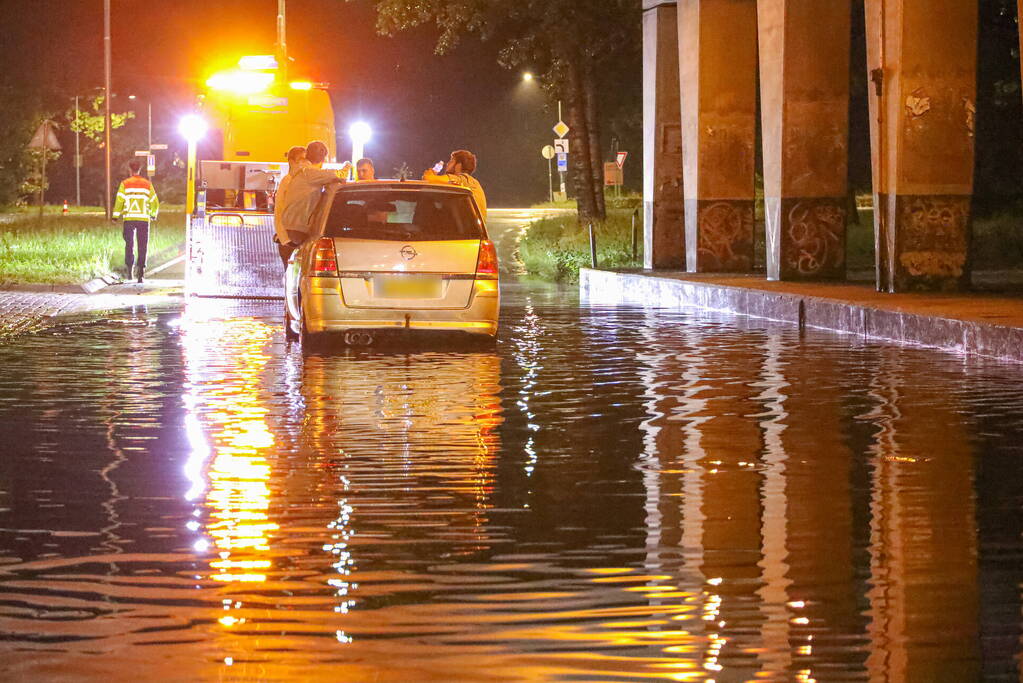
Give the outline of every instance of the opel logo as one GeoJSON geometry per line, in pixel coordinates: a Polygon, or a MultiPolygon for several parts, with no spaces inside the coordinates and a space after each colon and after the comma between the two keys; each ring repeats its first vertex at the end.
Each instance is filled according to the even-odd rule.
{"type": "Polygon", "coordinates": [[[419,253],[410,245],[406,245],[401,249],[400,254],[405,260],[410,261],[414,259],[419,253]]]}

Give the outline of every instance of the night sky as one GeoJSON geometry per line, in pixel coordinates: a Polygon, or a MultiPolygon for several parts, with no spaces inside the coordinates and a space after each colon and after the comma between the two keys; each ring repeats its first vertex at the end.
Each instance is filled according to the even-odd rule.
{"type": "MultiPolygon", "coordinates": [[[[388,176],[404,161],[416,174],[458,147],[469,148],[479,156],[478,175],[495,207],[543,201],[547,190],[547,167],[538,150],[553,138],[550,128],[557,120],[534,85],[523,84],[520,73],[504,70],[496,64],[495,47],[468,38],[454,53],[440,58],[433,53],[435,32],[425,29],[391,38],[376,35],[373,3],[369,0],[288,0],[288,49],[294,61],[292,76],[330,82],[339,133],[360,117],[372,124],[376,134],[365,150],[376,162],[379,176],[388,176]]],[[[181,145],[173,128],[210,72],[234,66],[241,55],[273,53],[277,0],[112,0],[113,91],[117,99],[135,93],[143,117],[147,97],[153,100],[155,141],[181,145]]],[[[103,0],[0,0],[4,25],[1,52],[6,82],[73,96],[89,92],[103,84],[103,0]]],[[[343,139],[339,153],[346,155],[348,148],[343,139]]],[[[114,99],[116,110],[126,100],[114,99]]]]}

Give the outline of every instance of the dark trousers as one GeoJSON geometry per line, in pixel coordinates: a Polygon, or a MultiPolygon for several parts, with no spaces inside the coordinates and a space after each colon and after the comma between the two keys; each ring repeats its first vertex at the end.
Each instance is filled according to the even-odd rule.
{"type": "Polygon", "coordinates": [[[149,223],[145,221],[123,221],[123,236],[125,243],[125,265],[130,276],[132,268],[136,263],[134,245],[137,240],[138,256],[138,271],[144,271],[146,264],[149,234],[149,223]]]}
{"type": "Polygon", "coordinates": [[[296,246],[286,245],[276,242],[275,245],[286,271],[288,264],[288,262],[292,253],[296,250],[296,246]]]}

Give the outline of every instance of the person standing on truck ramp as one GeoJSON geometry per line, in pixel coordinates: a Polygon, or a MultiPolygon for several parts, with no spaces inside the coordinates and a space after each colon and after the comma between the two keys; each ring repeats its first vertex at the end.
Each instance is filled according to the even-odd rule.
{"type": "Polygon", "coordinates": [[[457,150],[452,152],[449,161],[445,164],[441,162],[424,172],[423,181],[439,184],[451,184],[467,188],[471,191],[484,221],[487,219],[487,202],[481,183],[472,174],[477,168],[477,157],[468,150],[457,150]]]}
{"type": "Polygon", "coordinates": [[[147,256],[150,226],[150,222],[156,220],[159,210],[159,200],[151,182],[141,175],[142,162],[138,160],[131,160],[128,165],[131,175],[120,183],[112,213],[114,222],[123,219],[123,238],[125,243],[124,258],[127,277],[131,278],[133,267],[138,284],[143,282],[147,256]],[[134,250],[136,240],[138,249],[137,260],[134,250]]]}
{"type": "Polygon", "coordinates": [[[348,162],[338,171],[322,169],[328,154],[327,145],[321,141],[312,141],[306,147],[306,163],[292,177],[287,187],[286,193],[279,205],[280,224],[277,230],[283,230],[288,239],[284,246],[293,250],[297,248],[307,239],[309,228],[308,222],[320,198],[324,187],[332,183],[344,183],[352,164],[348,162]]]}
{"type": "Polygon", "coordinates": [[[275,230],[274,241],[285,268],[287,268],[287,264],[294,247],[290,245],[290,238],[286,230],[283,226],[282,209],[286,202],[287,191],[294,176],[308,163],[306,159],[306,148],[302,146],[295,146],[288,150],[287,156],[289,171],[281,180],[277,187],[274,199],[274,224],[275,230]]]}

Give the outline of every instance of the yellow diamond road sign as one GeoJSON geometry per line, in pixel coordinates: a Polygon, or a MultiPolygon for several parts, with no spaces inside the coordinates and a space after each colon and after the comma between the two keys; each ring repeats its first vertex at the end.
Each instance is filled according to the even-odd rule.
{"type": "Polygon", "coordinates": [[[553,128],[553,130],[560,139],[566,136],[570,129],[563,121],[559,121],[553,128]]]}

